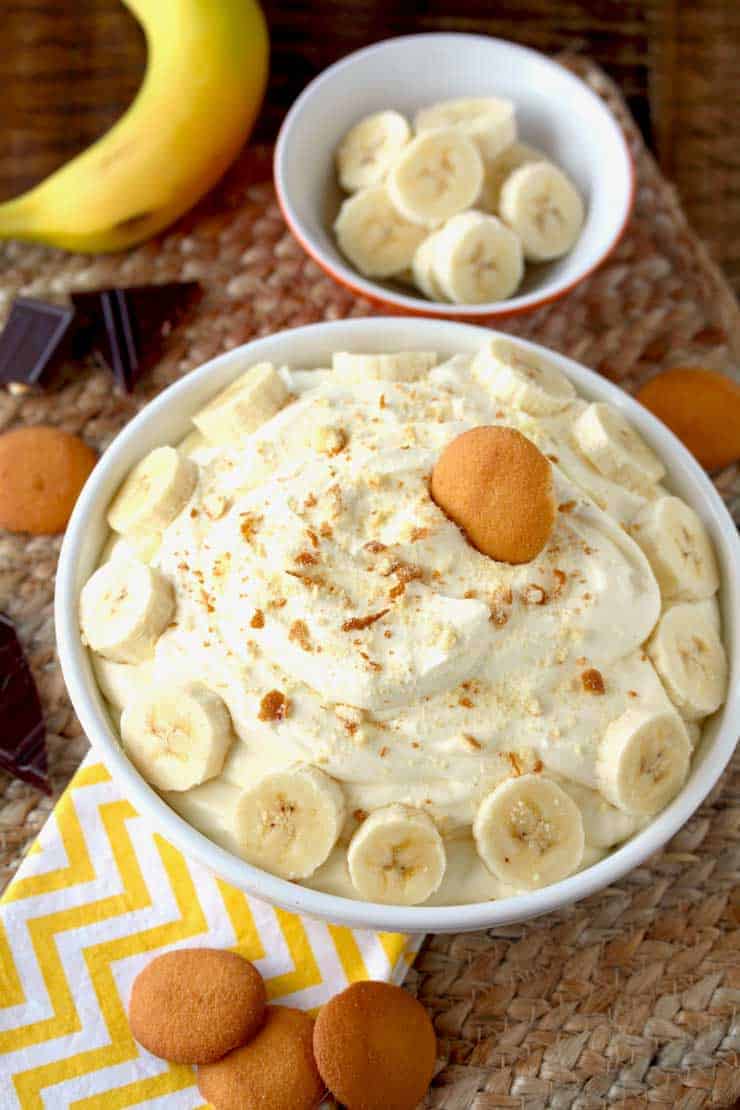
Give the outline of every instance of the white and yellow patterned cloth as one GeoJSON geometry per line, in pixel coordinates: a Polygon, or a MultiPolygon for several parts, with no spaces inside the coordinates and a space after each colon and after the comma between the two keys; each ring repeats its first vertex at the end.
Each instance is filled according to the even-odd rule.
{"type": "Polygon", "coordinates": [[[209,946],[233,949],[254,962],[266,980],[269,1000],[312,1010],[355,979],[374,978],[401,981],[418,948],[421,939],[331,926],[277,909],[248,896],[186,858],[146,824],[120,792],[103,765],[89,758],[76,775],[0,903],[0,1109],[109,1110],[142,1105],[178,1110],[204,1107],[190,1068],[168,1064],[148,1054],[133,1041],[125,1014],[131,981],[155,953],[179,946],[209,946]]]}

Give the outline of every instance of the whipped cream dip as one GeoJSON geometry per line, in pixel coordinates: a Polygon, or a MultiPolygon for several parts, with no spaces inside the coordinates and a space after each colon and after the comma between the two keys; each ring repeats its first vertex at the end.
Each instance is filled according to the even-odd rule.
{"type": "Polygon", "coordinates": [[[716,597],[719,580],[712,547],[697,515],[662,485],[663,466],[614,410],[582,400],[558,370],[499,338],[477,354],[440,361],[425,351],[382,356],[337,354],[332,368],[256,367],[193,419],[197,430],[133,472],[110,510],[115,529],[81,601],[81,622],[97,678],[132,761],[177,812],[219,844],[267,869],[333,894],[390,902],[451,904],[480,901],[547,884],[594,862],[642,827],[681,789],[703,721],[725,698],[726,668],[716,597]],[[430,495],[430,476],[442,452],[463,433],[481,425],[514,427],[550,461],[556,519],[544,548],[529,562],[502,563],[479,552],[430,495]]]}

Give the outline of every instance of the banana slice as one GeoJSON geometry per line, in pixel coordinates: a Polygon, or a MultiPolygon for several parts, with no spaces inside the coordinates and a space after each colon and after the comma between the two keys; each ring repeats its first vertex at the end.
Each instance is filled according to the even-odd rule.
{"type": "Polygon", "coordinates": [[[211,447],[209,441],[204,437],[200,431],[194,429],[188,433],[178,445],[177,450],[186,457],[190,458],[198,451],[202,449],[211,447]]]}
{"type": "Polygon", "coordinates": [[[437,235],[434,258],[434,274],[445,295],[454,303],[475,304],[501,300],[511,295],[521,282],[524,266],[520,240],[499,219],[473,210],[452,217],[437,235]]]}
{"type": "Polygon", "coordinates": [[[392,204],[388,188],[384,185],[377,185],[356,193],[344,201],[334,224],[334,230],[341,250],[359,271],[369,277],[390,277],[403,271],[411,265],[415,251],[425,235],[425,230],[404,217],[392,204]]]}
{"type": "Polygon", "coordinates": [[[412,271],[413,281],[421,292],[432,301],[445,301],[446,297],[435,275],[435,253],[440,233],[436,232],[430,235],[421,242],[416,251],[412,263],[412,271]]]}
{"type": "Polygon", "coordinates": [[[702,738],[702,724],[697,721],[683,721],[690,743],[692,752],[696,749],[702,738]]]}
{"type": "Polygon", "coordinates": [[[395,280],[404,285],[413,286],[415,282],[412,268],[408,267],[396,275],[395,276],[395,280]]]}
{"type": "Polygon", "coordinates": [[[728,677],[727,658],[709,602],[684,602],[673,606],[662,616],[646,648],[672,702],[688,720],[695,720],[711,714],[721,705],[726,693],[728,677]]]}
{"type": "Polygon", "coordinates": [[[234,737],[230,715],[222,699],[204,686],[194,684],[189,686],[150,691],[125,707],[121,719],[121,737],[128,756],[146,780],[157,789],[171,791],[185,791],[220,774],[234,737]]]}
{"type": "Polygon", "coordinates": [[[134,559],[116,558],[98,568],[82,589],[80,600],[80,622],[84,640],[91,649],[106,658],[121,663],[138,663],[153,656],[155,643],[171,619],[175,603],[171,585],[160,573],[134,559]]]}
{"type": "Polygon", "coordinates": [[[387,181],[389,197],[392,203],[405,219],[432,229],[471,206],[479,194],[483,179],[483,162],[475,145],[464,133],[454,128],[441,128],[421,133],[404,148],[389,174],[387,181]]]}
{"type": "Polygon", "coordinates": [[[162,542],[162,535],[158,532],[144,534],[140,535],[133,533],[123,536],[113,531],[101,554],[100,562],[101,564],[112,559],[121,558],[127,558],[146,563],[151,565],[158,553],[162,542]]]}
{"type": "Polygon", "coordinates": [[[575,802],[560,786],[539,774],[526,774],[501,782],[480,804],[472,827],[479,855],[490,871],[503,882],[516,888],[528,890],[536,889],[564,878],[579,868],[584,850],[584,831],[581,813],[575,802]]]}
{"type": "Polygon", "coordinates": [[[143,534],[160,531],[172,522],[190,498],[197,482],[198,466],[171,446],[162,446],[153,450],[135,466],[121,486],[108,511],[108,523],[113,530],[122,534],[143,534]]]}
{"type": "Polygon", "coordinates": [[[438,102],[420,110],[413,121],[416,132],[423,132],[434,129],[453,127],[459,129],[476,144],[483,159],[493,160],[516,140],[516,122],[513,102],[504,99],[489,97],[485,98],[460,98],[438,102]]]}
{"type": "Polygon", "coordinates": [[[665,476],[665,468],[660,460],[616,408],[604,402],[597,402],[587,406],[574,422],[573,431],[577,447],[602,475],[638,492],[642,492],[665,476]]]}
{"type": "Polygon", "coordinates": [[[680,498],[669,496],[645,503],[630,525],[630,533],[646,555],[657,580],[664,598],[672,600],[698,600],[712,596],[719,589],[719,573],[713,545],[698,515],[680,498]]]}
{"type": "Polygon", "coordinates": [[[98,686],[105,699],[114,707],[121,710],[150,688],[154,683],[153,659],[137,665],[117,663],[91,652],[91,662],[98,686]]]}
{"type": "Polygon", "coordinates": [[[355,833],[348,848],[347,861],[352,883],[360,896],[370,901],[398,905],[417,905],[427,900],[440,887],[446,868],[446,855],[443,840],[432,819],[422,811],[399,804],[393,804],[371,812],[355,833]]]}
{"type": "Polygon", "coordinates": [[[437,363],[437,353],[424,351],[406,351],[390,354],[359,354],[347,352],[335,352],[332,361],[333,371],[343,384],[361,383],[368,380],[406,382],[416,380],[428,373],[437,363]]]}
{"type": "Polygon", "coordinates": [[[550,162],[543,152],[522,142],[514,142],[500,153],[494,160],[484,163],[484,178],[477,206],[495,214],[499,214],[501,190],[506,179],[522,165],[538,162],[550,162]]]}
{"type": "Polygon", "coordinates": [[[280,411],[292,397],[282,379],[270,362],[256,364],[218,395],[193,417],[193,423],[211,445],[221,445],[238,442],[255,431],[280,411]]]}
{"type": "Polygon", "coordinates": [[[306,879],[329,857],[342,828],[346,810],[342,788],[336,781],[317,768],[307,764],[296,764],[289,768],[269,774],[241,794],[236,807],[235,822],[241,853],[250,863],[288,879],[306,879]]]}
{"type": "Polygon", "coordinates": [[[348,193],[381,183],[400,152],[410,139],[411,130],[406,119],[398,111],[384,110],[363,118],[348,131],[342,140],[337,151],[337,165],[340,184],[348,193]]]}
{"type": "Polygon", "coordinates": [[[531,415],[546,415],[558,412],[565,408],[576,395],[576,391],[569,379],[544,358],[532,351],[525,351],[513,342],[500,337],[486,343],[477,353],[472,364],[473,373],[496,397],[531,415]]]}
{"type": "Polygon", "coordinates": [[[597,762],[597,776],[603,795],[617,808],[629,814],[651,816],[663,809],[679,791],[688,774],[691,750],[689,738],[681,718],[673,711],[629,709],[607,727],[599,747],[597,762]]]}
{"type": "Polygon", "coordinates": [[[162,542],[162,534],[159,530],[154,532],[136,533],[128,533],[126,539],[137,559],[147,564],[151,565],[157,556],[160,550],[162,542]]]}
{"type": "Polygon", "coordinates": [[[586,845],[600,849],[608,849],[626,840],[639,830],[641,822],[638,816],[619,809],[606,800],[601,793],[570,780],[562,780],[562,787],[578,806],[582,816],[586,845]]]}
{"type": "Polygon", "coordinates": [[[575,187],[561,170],[549,163],[538,162],[522,165],[507,177],[501,189],[499,206],[501,217],[521,239],[525,257],[532,261],[546,261],[561,257],[571,249],[579,235],[584,221],[584,204],[575,187]]]}

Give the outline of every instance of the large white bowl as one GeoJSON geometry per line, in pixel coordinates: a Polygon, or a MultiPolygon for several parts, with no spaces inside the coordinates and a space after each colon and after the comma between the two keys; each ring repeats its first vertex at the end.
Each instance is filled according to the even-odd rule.
{"type": "MultiPolygon", "coordinates": [[[[604,860],[554,885],[503,900],[448,907],[395,907],[346,899],[308,889],[260,870],[213,843],[173,812],[141,777],[122,751],[96,684],[78,626],[78,600],[81,587],[95,568],[106,533],[105,511],[114,491],[133,464],[155,446],[180,440],[188,430],[191,415],[251,362],[265,360],[302,367],[328,365],[333,350],[389,351],[430,348],[444,356],[476,350],[493,333],[478,327],[444,321],[390,318],[363,318],[306,326],[261,339],[216,358],[178,382],[149,404],[120,434],[101,459],[84,488],[66,532],[57,573],[55,612],[59,657],[71,700],[88,738],[135,807],[162,834],[188,856],[195,858],[235,885],[282,907],[348,925],[409,932],[467,931],[524,920],[574,902],[615,881],[653,854],[679,829],[712,788],[732,754],[740,727],[740,544],[734,524],[706,474],[672,434],[644,408],[609,382],[563,356],[549,355],[585,396],[609,402],[620,408],[667,464],[669,483],[702,517],[716,546],[722,570],[721,598],[725,640],[731,659],[730,697],[707,727],[705,738],[685,787],[671,805],[644,830],[604,860]]],[[[524,350],[541,350],[536,345],[518,340],[524,350]]]]}
{"type": "Polygon", "coordinates": [[[628,221],[634,196],[634,167],[622,130],[603,101],[567,69],[536,51],[492,37],[447,33],[416,35],[387,40],[347,56],[311,82],[293,105],[281,129],[275,153],[274,170],[278,200],[290,229],[304,248],[334,279],[356,292],[402,312],[461,319],[487,319],[527,311],[565,294],[602,262],[617,243],[628,221]],[[335,152],[342,135],[362,116],[384,108],[395,108],[411,118],[420,107],[449,97],[497,95],[515,102],[521,138],[542,150],[571,176],[587,203],[587,218],[575,247],[563,258],[550,263],[527,267],[521,291],[507,300],[476,305],[455,305],[427,300],[407,285],[366,279],[341,255],[331,230],[342,198],[335,176],[335,152]]]}

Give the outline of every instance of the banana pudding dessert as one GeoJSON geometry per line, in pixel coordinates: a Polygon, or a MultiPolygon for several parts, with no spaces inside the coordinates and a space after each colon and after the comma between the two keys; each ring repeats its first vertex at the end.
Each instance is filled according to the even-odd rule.
{"type": "Polygon", "coordinates": [[[131,762],[177,813],[218,844],[269,872],[333,894],[392,904],[457,904],[499,898],[551,884],[597,861],[644,826],[676,796],[687,776],[704,721],[726,697],[727,669],[717,598],[719,575],[713,546],[697,513],[662,485],[664,465],[615,407],[582,399],[552,360],[514,340],[494,336],[474,355],[336,353],[327,369],[253,365],[193,417],[193,431],[177,446],[159,446],[135,466],[108,507],[111,535],[80,599],[80,624],[103,696],[131,762]]]}
{"type": "Polygon", "coordinates": [[[584,203],[572,180],[541,151],[518,140],[513,102],[491,96],[443,101],[423,108],[415,115],[413,131],[405,117],[395,110],[382,110],[360,120],[345,134],[336,152],[338,182],[348,196],[343,202],[333,226],[338,245],[351,264],[365,276],[413,283],[427,299],[462,304],[492,303],[512,296],[524,278],[525,264],[557,260],[573,248],[584,222],[584,203]]]}

